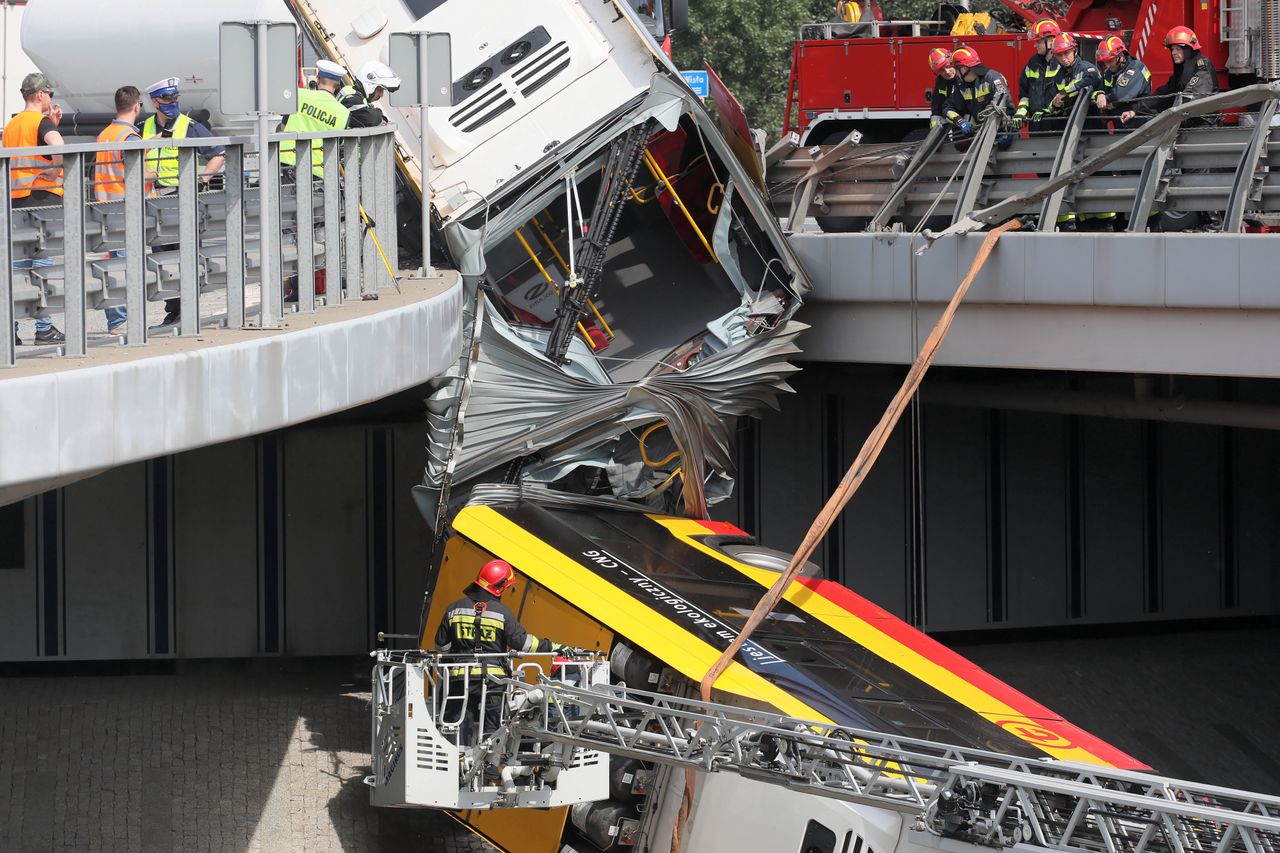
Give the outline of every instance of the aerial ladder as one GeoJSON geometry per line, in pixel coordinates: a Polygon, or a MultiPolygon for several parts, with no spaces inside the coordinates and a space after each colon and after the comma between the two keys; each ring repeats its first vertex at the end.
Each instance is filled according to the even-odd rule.
{"type": "Polygon", "coordinates": [[[450,683],[447,673],[469,668],[440,653],[383,650],[375,653],[373,712],[373,774],[367,778],[375,805],[415,805],[449,809],[543,807],[608,798],[608,755],[710,773],[729,773],[803,793],[898,812],[907,818],[906,840],[914,849],[957,849],[951,841],[998,849],[1070,851],[1074,853],[1280,853],[1280,798],[1077,762],[1021,757],[812,721],[610,684],[608,664],[598,652],[561,662],[552,675],[527,655],[508,678],[486,677],[485,688],[502,701],[502,724],[492,732],[479,732],[473,745],[463,745],[459,695],[471,685],[450,683]]]}

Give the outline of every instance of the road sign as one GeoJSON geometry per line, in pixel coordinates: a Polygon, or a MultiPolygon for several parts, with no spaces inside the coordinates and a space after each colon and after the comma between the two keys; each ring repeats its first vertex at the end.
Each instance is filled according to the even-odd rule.
{"type": "Polygon", "coordinates": [[[412,106],[447,107],[452,106],[451,41],[449,33],[391,33],[387,63],[401,76],[402,86],[391,94],[391,103],[395,106],[412,106]],[[426,84],[428,80],[432,82],[428,91],[426,84]],[[426,89],[426,97],[421,96],[426,89]]]}
{"type": "Polygon", "coordinates": [[[694,92],[700,98],[705,99],[709,93],[709,76],[707,70],[688,70],[680,72],[685,82],[694,92]]]}
{"type": "Polygon", "coordinates": [[[434,276],[430,258],[431,228],[431,153],[429,143],[428,108],[453,106],[453,77],[451,67],[451,39],[449,33],[391,33],[388,56],[389,63],[401,77],[402,86],[391,94],[391,105],[401,107],[417,107],[419,112],[420,147],[419,151],[422,242],[422,274],[423,278],[434,276]]]}
{"type": "Polygon", "coordinates": [[[221,24],[219,45],[220,57],[219,86],[221,111],[226,114],[269,113],[279,115],[289,115],[297,111],[298,70],[297,65],[297,31],[293,22],[225,22],[221,24]],[[258,38],[265,35],[265,50],[259,50],[258,38]],[[265,76],[265,87],[261,85],[260,74],[265,76]],[[260,97],[265,97],[265,103],[259,103],[260,97]]]}

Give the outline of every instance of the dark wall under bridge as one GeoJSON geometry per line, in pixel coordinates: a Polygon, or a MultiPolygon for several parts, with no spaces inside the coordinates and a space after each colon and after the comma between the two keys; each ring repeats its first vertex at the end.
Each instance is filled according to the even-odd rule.
{"type": "MultiPolygon", "coordinates": [[[[1270,380],[986,370],[947,368],[930,372],[918,401],[904,416],[869,477],[813,559],[833,578],[928,631],[946,631],[1253,616],[1280,613],[1280,533],[1280,384],[1270,380]]],[[[739,482],[735,497],[715,508],[717,517],[736,522],[771,547],[792,551],[858,451],[901,381],[905,367],[808,364],[778,412],[739,425],[739,482]]]]}

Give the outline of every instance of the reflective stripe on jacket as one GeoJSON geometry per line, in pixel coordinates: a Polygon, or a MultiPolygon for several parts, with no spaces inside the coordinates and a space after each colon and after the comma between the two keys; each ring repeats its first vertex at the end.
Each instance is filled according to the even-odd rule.
{"type": "MultiPolygon", "coordinates": [[[[350,110],[331,93],[325,90],[298,89],[298,111],[288,117],[284,125],[284,133],[323,132],[341,130],[347,127],[350,110]]],[[[313,140],[311,144],[312,150],[312,173],[317,177],[323,177],[323,140],[313,140]]],[[[280,163],[286,166],[296,166],[296,142],[286,141],[280,144],[280,163]]]]}
{"type": "MultiPolygon", "coordinates": [[[[110,201],[123,197],[126,191],[123,157],[121,151],[101,151],[96,154],[94,177],[95,196],[97,201],[110,201]]],[[[132,139],[141,138],[138,129],[131,124],[116,120],[106,127],[96,139],[97,143],[117,143],[132,139]]]]}
{"type": "MultiPolygon", "coordinates": [[[[63,192],[61,185],[62,171],[59,167],[54,178],[41,174],[53,168],[51,160],[47,157],[35,155],[11,157],[11,199],[27,198],[35,190],[42,190],[61,196],[63,192]]],[[[38,130],[41,123],[47,116],[39,112],[25,110],[16,114],[5,127],[0,142],[7,148],[34,148],[39,146],[38,130]]]]}
{"type": "MultiPolygon", "coordinates": [[[[146,152],[145,161],[148,169],[157,174],[157,183],[161,186],[178,186],[179,180],[178,147],[163,147],[158,149],[151,149],[146,152]]],[[[186,138],[192,121],[186,114],[179,114],[170,125],[171,132],[166,135],[176,140],[186,138]]],[[[153,114],[144,124],[142,132],[142,139],[154,138],[163,135],[153,114]]]]}
{"type": "MultiPolygon", "coordinates": [[[[548,652],[552,650],[552,642],[527,633],[519,623],[514,613],[495,596],[473,588],[467,596],[452,603],[446,610],[435,637],[436,645],[440,650],[453,654],[487,654],[513,652],[548,652]]],[[[470,668],[471,674],[491,673],[504,675],[508,670],[504,663],[493,658],[470,668]]],[[[467,668],[459,665],[450,669],[450,674],[459,675],[467,668]]]]}

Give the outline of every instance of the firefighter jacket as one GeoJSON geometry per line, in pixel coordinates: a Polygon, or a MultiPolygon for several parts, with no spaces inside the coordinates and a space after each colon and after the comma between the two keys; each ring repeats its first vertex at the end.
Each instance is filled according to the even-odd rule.
{"type": "Polygon", "coordinates": [[[977,75],[973,82],[957,81],[956,90],[950,98],[950,108],[962,117],[966,117],[976,122],[981,118],[981,113],[993,105],[1006,107],[1009,97],[1008,84],[1001,73],[982,64],[969,69],[977,75]]]}
{"type": "Polygon", "coordinates": [[[1165,84],[1155,90],[1154,95],[1159,96],[1153,102],[1153,108],[1157,110],[1166,109],[1172,106],[1177,95],[1181,94],[1190,98],[1203,96],[1219,91],[1217,72],[1211,61],[1199,51],[1187,50],[1184,63],[1174,66],[1174,70],[1165,84]]]}
{"type": "Polygon", "coordinates": [[[958,79],[948,79],[940,75],[935,78],[931,106],[930,128],[949,120],[953,120],[957,115],[949,106],[949,100],[958,83],[958,79]]]}
{"type": "Polygon", "coordinates": [[[1030,58],[1019,76],[1018,83],[1018,113],[1033,115],[1046,112],[1056,91],[1057,76],[1062,70],[1061,66],[1049,57],[1037,54],[1030,58]]]}
{"type": "Polygon", "coordinates": [[[1093,93],[1095,100],[1098,94],[1106,94],[1108,102],[1107,112],[1122,112],[1128,109],[1137,109],[1140,105],[1139,99],[1147,99],[1152,93],[1149,71],[1141,61],[1130,56],[1125,56],[1114,72],[1102,70],[1102,86],[1093,93]]]}
{"type": "Polygon", "coordinates": [[[1056,91],[1054,95],[1063,95],[1063,104],[1061,108],[1055,108],[1051,111],[1057,114],[1069,112],[1074,105],[1076,98],[1082,95],[1087,99],[1092,100],[1091,93],[1102,86],[1102,75],[1097,67],[1083,58],[1078,58],[1069,68],[1063,67],[1056,78],[1056,91]]]}
{"type": "MultiPolygon", "coordinates": [[[[436,633],[435,642],[438,649],[451,654],[525,652],[551,652],[557,648],[550,640],[538,638],[526,632],[511,609],[502,603],[498,597],[472,584],[466,589],[464,597],[450,604],[436,633]]],[[[489,659],[469,668],[474,676],[482,673],[504,674],[508,672],[505,664],[497,659],[489,659]]],[[[450,667],[449,675],[462,675],[467,666],[450,667]]]]}

